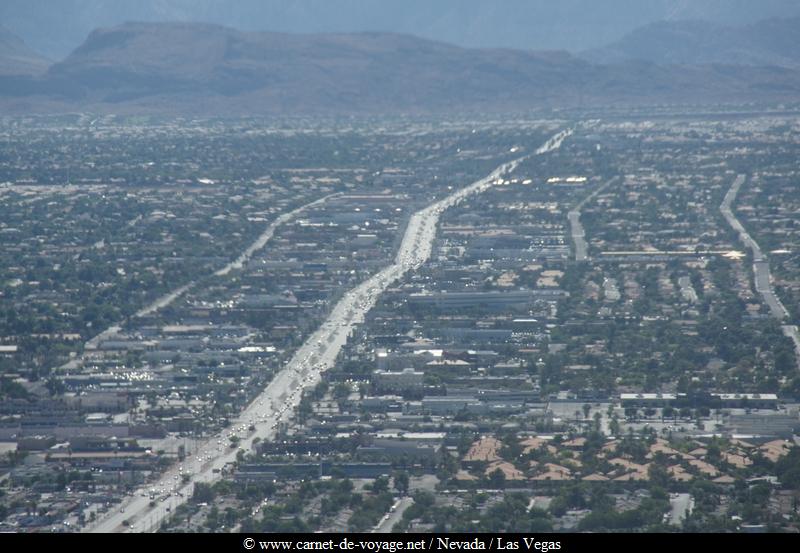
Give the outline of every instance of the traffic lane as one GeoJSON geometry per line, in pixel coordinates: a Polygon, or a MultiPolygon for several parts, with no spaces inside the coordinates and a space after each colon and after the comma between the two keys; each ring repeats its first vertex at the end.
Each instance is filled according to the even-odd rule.
{"type": "Polygon", "coordinates": [[[390,533],[396,524],[401,521],[403,514],[414,502],[413,498],[409,497],[403,497],[394,504],[392,510],[384,516],[373,533],[390,533]]]}
{"type": "MultiPolygon", "coordinates": [[[[447,207],[474,193],[488,188],[497,177],[515,168],[527,155],[512,162],[504,164],[494,171],[489,176],[413,215],[401,242],[402,262],[393,264],[377,274],[384,277],[383,281],[375,275],[349,292],[337,305],[332,312],[347,313],[343,318],[349,333],[355,323],[361,322],[370,305],[363,301],[364,295],[372,287],[377,287],[382,292],[390,283],[425,262],[430,256],[440,213],[447,207]]],[[[318,340],[331,334],[325,326],[331,319],[330,314],[328,319],[298,350],[284,369],[245,409],[236,420],[238,426],[257,412],[265,417],[276,417],[279,422],[288,417],[300,400],[299,394],[294,394],[281,410],[272,405],[275,398],[286,398],[292,383],[286,381],[290,372],[304,366],[314,348],[314,340],[321,349],[321,363],[315,367],[317,374],[328,369],[346,340],[346,336],[339,335],[326,347],[318,340]],[[265,407],[258,402],[271,398],[270,407],[265,407]]],[[[220,471],[199,468],[201,473],[189,476],[189,482],[213,482],[220,478],[222,467],[235,459],[236,450],[227,454],[216,454],[214,464],[220,471]]],[[[275,423],[264,431],[260,423],[245,444],[251,449],[256,436],[266,440],[275,435],[275,423]]],[[[543,145],[536,153],[544,153],[558,147],[572,131],[564,131],[543,145]]],[[[143,509],[137,504],[131,504],[136,506],[136,516],[141,516],[143,509]]],[[[187,498],[185,494],[178,502],[183,503],[187,498]]],[[[157,482],[163,486],[166,477],[157,482]]],[[[214,436],[206,442],[210,446],[214,436]]],[[[113,525],[114,517],[107,523],[113,525]]],[[[148,512],[147,516],[153,516],[153,512],[148,512]]]]}

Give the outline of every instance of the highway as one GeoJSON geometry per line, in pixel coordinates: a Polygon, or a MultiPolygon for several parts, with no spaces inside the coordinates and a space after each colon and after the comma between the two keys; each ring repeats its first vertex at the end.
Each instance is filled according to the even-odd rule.
{"type": "Polygon", "coordinates": [[[138,311],[134,314],[134,318],[144,317],[153,313],[171,304],[196,284],[196,281],[192,281],[164,295],[138,311]]]}
{"type": "Polygon", "coordinates": [[[771,313],[775,318],[782,320],[789,317],[788,311],[774,292],[768,259],[764,256],[761,249],[757,243],[750,235],[734,214],[731,208],[741,187],[745,181],[745,175],[738,175],[733,184],[725,196],[721,205],[720,210],[728,223],[738,234],[739,238],[752,253],[755,285],[756,291],[761,294],[771,313]]]}
{"type": "Polygon", "coordinates": [[[300,402],[303,389],[316,386],[325,370],[331,368],[354,327],[363,322],[365,315],[375,304],[381,292],[408,272],[419,268],[430,256],[439,218],[443,212],[471,195],[486,191],[500,177],[512,171],[524,160],[533,155],[541,155],[557,149],[572,132],[570,128],[557,133],[533,153],[501,165],[485,177],[414,213],[411,217],[393,263],[346,293],[333,308],[325,322],[309,337],[260,395],[251,402],[222,434],[210,438],[200,445],[196,453],[163,473],[157,482],[144,486],[83,530],[89,532],[157,531],[160,522],[170,516],[176,506],[186,501],[191,495],[195,482],[210,483],[219,480],[226,465],[235,462],[238,450],[252,451],[254,440],[273,440],[281,423],[287,422],[300,402]],[[230,447],[231,436],[236,436],[239,442],[237,447],[230,447]]]}
{"type": "MultiPolygon", "coordinates": [[[[789,312],[775,293],[772,284],[769,262],[756,242],[749,234],[733,213],[731,207],[736,198],[739,190],[745,181],[745,175],[738,175],[736,179],[724,198],[723,202],[720,207],[721,212],[731,227],[739,233],[739,238],[753,254],[753,268],[756,291],[761,294],[773,317],[781,321],[791,318],[789,312]]],[[[800,332],[797,325],[785,324],[781,326],[783,334],[793,341],[798,370],[800,370],[800,332]]]]}
{"type": "MultiPolygon", "coordinates": [[[[233,270],[242,268],[252,257],[255,253],[263,248],[272,238],[276,230],[279,226],[288,222],[309,208],[322,204],[340,193],[334,193],[305,204],[291,211],[282,214],[265,229],[237,258],[220,269],[214,272],[215,277],[225,276],[233,270]]],[[[198,280],[194,280],[161,296],[135,313],[132,318],[144,317],[170,305],[197,284],[198,280]]],[[[121,331],[121,323],[109,327],[84,343],[84,349],[88,351],[95,350],[104,341],[112,339],[121,331]]],[[[82,359],[75,359],[60,367],[64,369],[71,369],[77,367],[82,359]]]]}
{"type": "Polygon", "coordinates": [[[620,177],[614,177],[601,185],[577,204],[574,209],[568,212],[568,218],[570,225],[572,238],[575,245],[575,261],[585,261],[588,257],[588,245],[585,239],[585,232],[580,220],[581,208],[616,181],[620,177]]]}
{"type": "MultiPolygon", "coordinates": [[[[109,327],[85,342],[84,347],[85,350],[95,350],[101,342],[114,338],[121,329],[121,325],[114,325],[109,327]]],[[[61,368],[73,368],[77,366],[80,359],[69,361],[66,365],[61,368]]]]}
{"type": "Polygon", "coordinates": [[[254,253],[262,249],[273,236],[276,229],[283,224],[287,223],[304,211],[310,208],[324,203],[331,198],[340,195],[340,193],[333,193],[301,206],[293,210],[281,215],[266,228],[262,233],[248,248],[233,261],[214,273],[215,276],[225,276],[233,270],[239,270],[250,260],[254,253]]]}

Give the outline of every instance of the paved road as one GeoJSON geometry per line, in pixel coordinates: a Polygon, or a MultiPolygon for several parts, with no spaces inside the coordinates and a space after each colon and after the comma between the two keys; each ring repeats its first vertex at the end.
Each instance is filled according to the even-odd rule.
{"type": "MultiPolygon", "coordinates": [[[[739,238],[752,252],[754,261],[753,266],[756,291],[761,294],[773,317],[782,321],[790,318],[789,312],[775,293],[772,284],[769,262],[762,252],[758,244],[749,234],[735,216],[731,208],[740,188],[745,181],[744,175],[739,175],[727,193],[720,207],[721,212],[733,229],[739,233],[739,238]]],[[[782,332],[793,341],[797,365],[800,371],[800,333],[796,325],[782,325],[782,332]]]]}
{"type": "MultiPolygon", "coordinates": [[[[84,350],[93,350],[97,349],[98,345],[104,341],[111,339],[121,330],[121,326],[117,325],[113,325],[104,330],[92,338],[86,341],[84,345],[84,350]]],[[[72,368],[77,365],[80,359],[76,359],[69,362],[61,368],[72,368]]]]}
{"type": "Polygon", "coordinates": [[[739,238],[752,253],[753,257],[753,266],[756,291],[761,294],[773,317],[782,320],[789,317],[788,311],[774,292],[768,259],[764,255],[758,244],[750,235],[734,214],[731,207],[741,187],[745,181],[745,175],[738,175],[733,184],[725,196],[721,205],[720,210],[728,223],[738,234],[739,238]]]}
{"type": "Polygon", "coordinates": [[[168,293],[157,299],[147,306],[141,309],[134,314],[134,318],[144,317],[153,313],[171,304],[180,297],[188,290],[195,286],[196,281],[192,281],[184,285],[173,291],[168,293]]]}
{"type": "MultiPolygon", "coordinates": [[[[233,270],[242,268],[252,257],[255,253],[263,248],[273,236],[276,229],[281,225],[291,220],[304,211],[310,208],[323,203],[332,197],[339,195],[339,193],[334,193],[305,204],[289,212],[282,214],[265,229],[247,249],[234,260],[222,268],[214,272],[214,276],[225,276],[233,270]]],[[[170,305],[198,283],[196,279],[158,298],[135,313],[132,318],[144,317],[170,305]]],[[[121,331],[121,325],[113,325],[87,341],[84,346],[84,350],[95,350],[104,341],[112,339],[121,331]]],[[[60,367],[64,369],[71,369],[77,367],[81,359],[75,359],[60,367]]]]}
{"type": "Polygon", "coordinates": [[[265,229],[262,233],[238,258],[219,270],[215,272],[215,276],[225,276],[233,270],[241,269],[251,258],[253,254],[262,249],[273,236],[276,229],[280,226],[293,219],[306,210],[310,208],[324,203],[331,198],[340,195],[340,193],[334,193],[303,205],[291,211],[281,215],[265,229]]]}
{"type": "Polygon", "coordinates": [[[608,180],[586,197],[572,210],[568,212],[568,218],[570,225],[572,238],[575,245],[575,257],[576,261],[585,261],[588,257],[588,245],[585,239],[585,232],[580,220],[581,210],[586,204],[616,181],[620,177],[615,177],[608,180]]]}
{"type": "Polygon", "coordinates": [[[670,499],[671,510],[670,515],[670,523],[676,526],[680,526],[687,517],[692,511],[694,507],[694,501],[689,493],[674,493],[676,494],[671,494],[670,499]]]}
{"type": "Polygon", "coordinates": [[[389,512],[378,524],[372,533],[391,533],[392,529],[402,518],[402,516],[406,509],[410,507],[414,502],[413,498],[409,497],[403,497],[394,504],[394,510],[389,512]]]}
{"type": "MultiPolygon", "coordinates": [[[[167,518],[175,507],[190,498],[195,482],[210,483],[219,480],[226,465],[234,463],[238,450],[251,451],[255,439],[265,440],[274,439],[281,424],[288,421],[301,399],[303,389],[316,386],[323,372],[334,365],[338,354],[355,326],[363,322],[365,314],[374,306],[380,293],[407,272],[419,268],[430,256],[439,217],[444,210],[457,204],[470,195],[485,191],[500,177],[514,170],[528,155],[503,164],[489,175],[411,215],[394,262],[345,294],[333,308],[326,321],[305,341],[292,358],[259,395],[240,414],[223,434],[210,438],[182,463],[167,470],[156,483],[144,486],[84,530],[90,532],[150,531],[157,529],[159,522],[167,518]],[[239,439],[238,449],[229,447],[231,434],[239,439]]],[[[531,155],[540,155],[557,149],[572,131],[564,130],[555,135],[531,155]]]]}

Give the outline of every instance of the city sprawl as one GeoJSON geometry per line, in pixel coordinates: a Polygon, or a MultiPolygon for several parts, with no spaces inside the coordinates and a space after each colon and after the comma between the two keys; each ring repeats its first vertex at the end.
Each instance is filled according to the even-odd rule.
{"type": "Polygon", "coordinates": [[[800,531],[800,115],[793,111],[661,110],[555,112],[518,118],[217,120],[85,115],[0,118],[0,532],[348,532],[800,531]]]}

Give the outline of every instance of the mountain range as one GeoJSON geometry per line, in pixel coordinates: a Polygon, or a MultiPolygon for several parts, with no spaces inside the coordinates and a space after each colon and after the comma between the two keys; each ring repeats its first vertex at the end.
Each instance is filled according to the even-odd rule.
{"type": "Polygon", "coordinates": [[[663,21],[649,24],[628,34],[620,40],[605,47],[582,53],[582,57],[598,63],[614,63],[629,60],[641,60],[661,64],[703,64],[720,63],[736,65],[765,65],[800,68],[800,17],[787,18],[773,18],[742,26],[726,26],[704,21],[663,21]]]}
{"type": "Polygon", "coordinates": [[[573,53],[598,48],[615,41],[637,28],[658,21],[703,20],[720,25],[743,25],[773,17],[800,16],[800,2],[795,0],[384,0],[1,0],[0,5],[0,22],[38,52],[53,60],[61,60],[81,44],[92,30],[117,26],[128,21],[159,22],[206,22],[248,31],[267,31],[291,33],[346,33],[367,31],[409,34],[470,48],[510,48],[528,50],[564,49],[573,53]]]}
{"type": "Polygon", "coordinates": [[[50,65],[49,61],[35,52],[26,45],[24,41],[4,27],[0,25],[0,75],[34,75],[44,73],[50,65]]]}
{"type": "Polygon", "coordinates": [[[0,75],[0,112],[13,113],[80,111],[232,115],[263,114],[350,114],[464,112],[505,112],[532,109],[616,104],[701,103],[766,101],[796,101],[800,96],[800,71],[790,67],[720,64],[698,65],[665,65],[630,59],[607,65],[594,63],[564,52],[466,48],[407,35],[391,33],[348,33],[296,34],[241,31],[217,25],[192,23],[131,23],[93,31],[79,48],[41,74],[0,75]]]}

